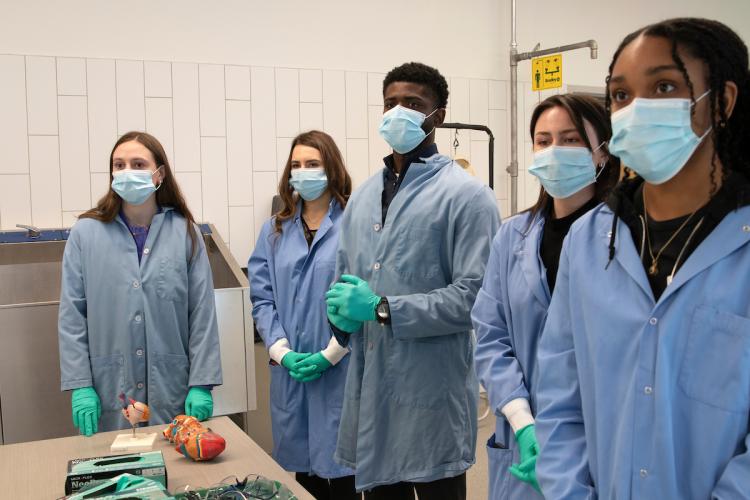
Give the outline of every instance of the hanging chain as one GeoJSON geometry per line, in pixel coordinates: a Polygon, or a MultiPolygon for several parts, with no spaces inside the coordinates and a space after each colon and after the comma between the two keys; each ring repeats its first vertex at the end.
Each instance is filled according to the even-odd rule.
{"type": "Polygon", "coordinates": [[[453,154],[454,158],[455,158],[457,151],[457,149],[460,145],[458,137],[459,133],[459,129],[455,129],[453,145],[453,154]]]}

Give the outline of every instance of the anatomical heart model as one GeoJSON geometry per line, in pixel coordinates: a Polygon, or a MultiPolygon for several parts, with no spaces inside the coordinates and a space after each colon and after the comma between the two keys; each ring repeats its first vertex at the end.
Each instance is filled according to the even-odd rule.
{"type": "Polygon", "coordinates": [[[179,414],[163,432],[164,437],[176,445],[175,449],[183,455],[197,461],[206,461],[211,460],[224,451],[226,443],[223,437],[207,428],[203,427],[199,420],[194,417],[179,414]]]}
{"type": "Polygon", "coordinates": [[[152,449],[156,437],[156,433],[137,433],[136,428],[140,422],[148,422],[150,412],[146,404],[127,397],[124,393],[118,396],[122,403],[122,416],[128,421],[132,428],[132,434],[119,434],[109,449],[113,452],[126,452],[147,451],[152,449]]]}
{"type": "Polygon", "coordinates": [[[131,398],[126,398],[125,394],[120,394],[119,398],[123,403],[122,413],[125,419],[131,424],[133,431],[133,436],[135,436],[135,430],[138,423],[149,421],[149,409],[147,405],[141,402],[136,401],[131,398]]]}

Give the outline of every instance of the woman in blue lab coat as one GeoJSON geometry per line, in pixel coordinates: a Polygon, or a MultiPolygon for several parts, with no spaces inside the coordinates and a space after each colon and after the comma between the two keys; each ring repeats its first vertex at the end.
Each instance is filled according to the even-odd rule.
{"type": "Polygon", "coordinates": [[[144,132],[128,132],[117,141],[110,156],[111,188],[94,208],[82,214],[72,229],[64,251],[59,319],[59,340],[62,390],[72,390],[73,423],[87,436],[96,432],[124,428],[130,424],[122,417],[120,395],[147,403],[151,410],[150,424],[168,423],[178,414],[186,413],[202,420],[211,416],[213,410],[212,387],[222,383],[221,363],[211,270],[203,241],[177,184],[163,148],[156,138],[144,132]]]}
{"type": "Polygon", "coordinates": [[[603,106],[590,97],[566,94],[551,96],[537,106],[531,117],[530,128],[535,160],[528,170],[541,182],[539,198],[532,208],[504,222],[494,239],[483,284],[472,311],[472,319],[477,336],[476,371],[488,393],[490,405],[496,416],[496,432],[488,441],[490,496],[492,500],[540,498],[534,474],[534,466],[538,449],[534,431],[537,375],[536,351],[553,289],[563,240],[573,222],[603,200],[619,176],[619,161],[608,154],[605,144],[611,135],[609,119],[603,106]]]}
{"type": "Polygon", "coordinates": [[[355,491],[353,471],[335,463],[333,459],[340,418],[348,360],[348,349],[339,345],[328,324],[324,295],[333,281],[340,222],[352,185],[340,152],[332,138],[321,131],[309,131],[294,139],[279,185],[283,208],[263,225],[248,266],[255,324],[269,351],[271,376],[270,398],[274,445],[273,456],[286,470],[296,472],[296,479],[318,499],[342,499],[359,498],[355,491]]]}
{"type": "Polygon", "coordinates": [[[607,80],[607,104],[611,111],[613,135],[608,148],[637,176],[620,181],[606,204],[596,207],[573,226],[562,248],[557,282],[538,353],[537,430],[542,449],[537,464],[538,480],[547,498],[623,498],[738,499],[750,496],[750,297],[747,278],[750,274],[750,88],[747,46],[729,27],[713,20],[691,18],[666,20],[628,34],[615,53],[607,80]]]}

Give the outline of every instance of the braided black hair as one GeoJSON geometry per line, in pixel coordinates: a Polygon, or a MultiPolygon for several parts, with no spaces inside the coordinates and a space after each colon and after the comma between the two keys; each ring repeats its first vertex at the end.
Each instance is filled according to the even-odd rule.
{"type": "Polygon", "coordinates": [[[386,76],[383,82],[383,95],[389,85],[394,82],[407,82],[420,84],[428,88],[433,92],[439,109],[447,107],[449,93],[447,81],[437,69],[418,62],[410,62],[401,65],[391,70],[386,76]]]}
{"type": "MultiPolygon", "coordinates": [[[[690,91],[691,102],[695,103],[694,88],[677,48],[706,64],[712,128],[711,138],[714,148],[711,173],[712,195],[719,189],[715,181],[716,159],[723,165],[722,178],[726,177],[728,171],[737,171],[750,178],[750,157],[743,147],[750,139],[750,66],[747,46],[735,32],[723,23],[703,18],[673,18],[644,27],[626,36],[616,50],[611,62],[606,80],[605,108],[611,113],[611,98],[609,86],[613,68],[622,50],[640,35],[662,37],[672,42],[671,55],[675,64],[681,72],[690,91]],[[730,81],[734,82],[738,89],[736,102],[731,117],[726,114],[725,84],[730,81]]],[[[609,261],[614,257],[614,241],[618,214],[616,210],[610,240],[609,261]]],[[[622,181],[615,189],[622,188],[622,181]]]]}

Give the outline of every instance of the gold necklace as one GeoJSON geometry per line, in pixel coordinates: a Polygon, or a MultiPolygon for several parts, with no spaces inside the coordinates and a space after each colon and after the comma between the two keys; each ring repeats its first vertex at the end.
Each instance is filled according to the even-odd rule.
{"type": "Polygon", "coordinates": [[[651,245],[648,232],[648,218],[645,188],[643,191],[644,216],[646,224],[644,228],[648,250],[652,261],[651,265],[648,270],[648,273],[652,276],[656,276],[658,273],[658,261],[664,251],[676,237],[687,225],[697,211],[697,209],[693,212],[689,216],[672,235],[668,240],[654,256],[651,245]]]}

